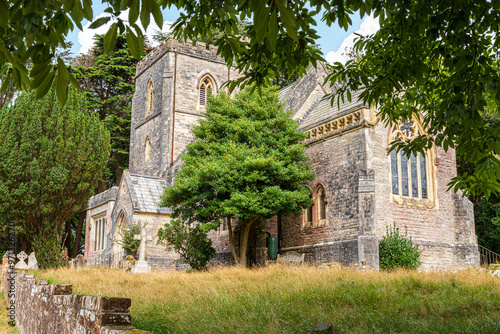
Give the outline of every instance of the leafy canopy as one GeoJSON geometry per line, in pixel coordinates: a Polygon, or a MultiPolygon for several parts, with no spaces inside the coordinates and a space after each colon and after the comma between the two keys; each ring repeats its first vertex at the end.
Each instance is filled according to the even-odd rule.
{"type": "Polygon", "coordinates": [[[313,175],[303,150],[305,134],[297,130],[298,125],[283,108],[274,88],[264,88],[261,97],[250,93],[248,89],[241,92],[233,99],[223,92],[211,100],[206,112],[206,119],[200,121],[200,124],[192,129],[196,140],[187,146],[187,152],[181,157],[184,163],[181,170],[176,174],[174,186],[166,189],[162,197],[162,205],[167,206],[174,210],[173,216],[188,222],[208,223],[217,221],[223,217],[234,216],[249,219],[259,216],[268,218],[276,214],[296,213],[310,204],[310,190],[300,186],[311,180],[313,175]]]}
{"type": "MultiPolygon", "coordinates": [[[[351,24],[350,15],[358,12],[361,17],[372,14],[380,19],[381,29],[373,35],[360,39],[355,51],[363,49],[366,53],[362,60],[350,62],[345,66],[336,64],[327,80],[332,84],[338,84],[338,94],[350,98],[350,91],[362,88],[366,91],[362,96],[365,101],[381,108],[381,117],[388,122],[408,117],[417,109],[424,112],[424,123],[430,127],[430,136],[421,138],[404,147],[420,150],[434,143],[445,148],[457,147],[478,167],[474,175],[462,175],[453,180],[452,186],[472,194],[498,192],[500,185],[497,181],[500,171],[498,134],[500,127],[485,121],[478,115],[486,106],[485,97],[489,93],[497,102],[500,98],[498,60],[500,41],[496,36],[500,25],[500,0],[399,0],[391,1],[369,0],[229,0],[225,1],[211,0],[196,1],[174,0],[102,0],[109,6],[106,10],[110,17],[101,17],[91,24],[93,28],[109,22],[113,22],[104,39],[104,51],[111,51],[119,33],[126,33],[129,46],[134,57],[140,58],[144,39],[138,23],[147,28],[152,17],[159,27],[163,22],[161,9],[174,6],[182,11],[174,26],[173,36],[194,40],[208,38],[213,41],[213,31],[224,32],[216,41],[217,51],[231,65],[235,62],[237,67],[244,75],[229,84],[230,88],[252,84],[263,85],[284,73],[304,74],[308,66],[322,59],[322,53],[314,47],[318,38],[315,17],[319,14],[328,26],[336,24],[346,30],[351,24]],[[247,38],[243,39],[237,23],[246,19],[251,22],[245,27],[247,38]],[[129,10],[127,23],[117,17],[125,10],[129,10]]],[[[39,96],[44,95],[54,82],[61,103],[65,101],[67,81],[76,82],[67,72],[62,60],[58,59],[55,68],[51,63],[56,47],[65,44],[68,31],[75,26],[80,27],[82,18],[92,19],[91,0],[19,2],[0,0],[0,62],[13,65],[3,67],[0,72],[7,71],[2,91],[6,90],[11,77],[17,88],[35,87],[39,96]],[[29,58],[34,65],[28,69],[26,65],[29,58]]]]}
{"type": "Polygon", "coordinates": [[[96,117],[90,116],[85,98],[71,88],[66,106],[62,109],[57,102],[55,90],[51,90],[43,99],[36,100],[36,92],[21,93],[11,108],[3,108],[0,112],[0,194],[0,224],[5,224],[10,221],[15,221],[28,242],[32,242],[32,237],[42,232],[42,227],[50,224],[53,235],[60,241],[63,223],[86,206],[86,202],[91,195],[101,175],[109,155],[109,133],[96,117]]]}
{"type": "Polygon", "coordinates": [[[297,130],[298,123],[291,119],[290,113],[285,111],[274,88],[263,88],[260,95],[251,93],[248,88],[232,98],[223,92],[211,99],[206,111],[205,117],[193,130],[195,141],[187,146],[187,152],[182,155],[183,167],[175,176],[175,185],[166,189],[162,197],[162,205],[173,209],[173,217],[187,225],[202,223],[205,231],[217,228],[224,217],[238,217],[240,225],[239,255],[236,251],[230,220],[228,220],[229,240],[234,259],[241,265],[246,265],[246,251],[250,229],[255,222],[261,218],[267,218],[277,214],[282,215],[299,212],[304,208],[311,205],[310,189],[300,186],[307,183],[314,177],[303,151],[305,135],[297,130]]]}
{"type": "MultiPolygon", "coordinates": [[[[128,168],[132,98],[135,90],[134,79],[136,66],[138,62],[130,53],[125,35],[118,35],[116,43],[113,49],[105,54],[104,49],[104,35],[96,35],[94,39],[94,44],[89,54],[79,56],[72,65],[71,70],[80,84],[88,102],[91,113],[97,115],[104,123],[111,135],[111,155],[106,166],[104,179],[107,187],[118,184],[124,169],[128,168]]],[[[150,47],[146,47],[143,56],[150,47]]],[[[100,191],[105,190],[100,187],[100,191]]]]}

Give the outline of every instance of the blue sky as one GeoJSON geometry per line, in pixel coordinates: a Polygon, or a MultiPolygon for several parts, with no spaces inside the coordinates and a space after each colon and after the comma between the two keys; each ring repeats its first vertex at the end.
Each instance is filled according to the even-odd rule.
{"type": "MultiPolygon", "coordinates": [[[[373,23],[363,22],[371,19],[366,20],[366,17],[361,19],[357,13],[351,17],[353,23],[347,32],[337,26],[329,27],[321,21],[321,16],[316,17],[318,34],[322,37],[317,41],[324,55],[328,55],[327,60],[342,61],[341,52],[338,52],[339,48],[351,45],[354,38],[353,32],[358,32],[369,33],[376,29],[378,25],[373,23]]],[[[92,44],[92,38],[96,31],[85,27],[90,23],[85,20],[81,23],[84,28],[83,32],[77,28],[69,34],[68,39],[73,42],[72,52],[76,55],[80,52],[85,52],[92,44]]],[[[162,30],[168,29],[168,23],[174,22],[180,13],[174,7],[163,11],[164,19],[165,23],[162,30]]],[[[100,3],[93,4],[94,20],[97,16],[103,15],[104,10],[107,6],[100,3]]],[[[155,30],[160,30],[156,25],[148,29],[147,33],[151,33],[155,30]]],[[[102,33],[107,30],[107,27],[102,27],[98,33],[102,33]]]]}

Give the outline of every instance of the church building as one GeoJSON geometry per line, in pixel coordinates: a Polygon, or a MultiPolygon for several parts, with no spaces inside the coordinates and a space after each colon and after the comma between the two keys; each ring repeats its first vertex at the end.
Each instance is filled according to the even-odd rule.
{"type": "MultiPolygon", "coordinates": [[[[460,194],[447,191],[447,185],[456,174],[455,152],[437,147],[409,157],[388,149],[394,139],[409,140],[426,132],[417,114],[410,122],[400,122],[389,127],[378,119],[377,110],[358,101],[359,92],[352,94],[352,102],[334,103],[324,97],[332,88],[322,85],[328,71],[322,63],[316,68],[310,66],[306,75],[279,91],[280,98],[286,108],[299,123],[299,130],[307,133],[305,154],[309,156],[317,178],[308,184],[315,204],[298,216],[277,216],[253,227],[249,242],[249,265],[265,265],[267,257],[266,238],[268,234],[278,238],[281,253],[292,251],[305,254],[305,262],[318,263],[340,262],[345,265],[358,266],[364,263],[377,269],[379,265],[378,246],[388,227],[394,224],[408,233],[421,252],[422,269],[449,270],[480,266],[472,203],[460,194]]],[[[208,93],[218,94],[226,81],[237,78],[239,74],[234,67],[229,68],[223,59],[216,55],[216,50],[201,43],[194,45],[169,38],[144,58],[137,66],[132,110],[129,170],[124,171],[120,184],[89,199],[87,211],[85,253],[88,264],[116,267],[127,255],[120,244],[121,232],[136,224],[146,225],[146,261],[155,269],[173,269],[186,267],[177,254],[156,243],[158,229],[170,220],[171,210],[158,205],[163,189],[175,183],[175,173],[182,167],[180,158],[188,144],[194,140],[190,129],[204,116],[208,93]]],[[[217,251],[216,263],[231,264],[232,260],[226,221],[217,230],[209,234],[217,251]]],[[[238,217],[232,217],[234,233],[239,234],[238,217]]]]}

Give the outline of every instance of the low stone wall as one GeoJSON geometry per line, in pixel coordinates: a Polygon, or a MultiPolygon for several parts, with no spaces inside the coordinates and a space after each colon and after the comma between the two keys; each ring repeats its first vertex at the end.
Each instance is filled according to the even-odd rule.
{"type": "MultiPolygon", "coordinates": [[[[131,318],[129,310],[131,303],[130,298],[120,298],[76,295],[72,295],[72,285],[48,285],[47,279],[35,279],[33,274],[19,273],[15,279],[15,311],[16,325],[20,334],[44,334],[51,333],[70,334],[74,333],[83,334],[102,334],[151,333],[142,330],[138,330],[130,326],[131,318]]],[[[9,283],[4,279],[3,285],[9,283]]]]}

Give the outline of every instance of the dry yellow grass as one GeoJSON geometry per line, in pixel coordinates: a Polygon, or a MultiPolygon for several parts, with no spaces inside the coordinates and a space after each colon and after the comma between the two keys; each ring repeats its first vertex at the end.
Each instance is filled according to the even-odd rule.
{"type": "Polygon", "coordinates": [[[469,332],[500,333],[500,280],[489,277],[483,272],[473,270],[455,273],[422,273],[406,271],[398,271],[390,273],[333,269],[321,270],[314,267],[293,268],[284,266],[272,266],[267,268],[251,269],[234,267],[214,269],[207,272],[155,272],[148,275],[136,275],[118,270],[102,269],[89,269],[74,271],[67,269],[40,271],[36,276],[49,278],[51,283],[74,284],[73,293],[132,298],[133,324],[138,328],[151,330],[155,333],[301,333],[320,322],[331,322],[343,332],[406,332],[423,333],[427,332],[460,333],[469,332]]]}

